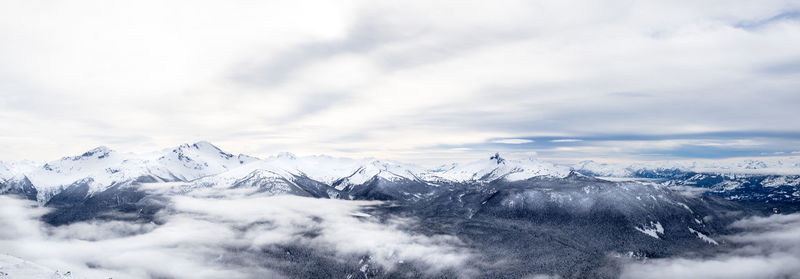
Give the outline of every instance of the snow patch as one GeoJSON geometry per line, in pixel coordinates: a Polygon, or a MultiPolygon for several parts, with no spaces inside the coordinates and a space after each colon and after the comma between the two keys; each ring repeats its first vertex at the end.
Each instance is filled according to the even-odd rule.
{"type": "Polygon", "coordinates": [[[702,240],[710,244],[717,245],[719,245],[718,242],[702,233],[693,229],[690,227],[688,227],[688,230],[702,240]]]}
{"type": "Polygon", "coordinates": [[[643,225],[640,227],[635,227],[635,229],[654,238],[659,239],[660,239],[659,234],[664,235],[664,229],[660,222],[653,222],[651,221],[649,225],[643,225]]]}

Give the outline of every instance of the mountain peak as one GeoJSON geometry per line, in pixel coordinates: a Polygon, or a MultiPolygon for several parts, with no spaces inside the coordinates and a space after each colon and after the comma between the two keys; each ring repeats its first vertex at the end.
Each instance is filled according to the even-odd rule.
{"type": "Polygon", "coordinates": [[[99,146],[97,147],[92,149],[88,151],[87,151],[79,156],[77,156],[73,159],[77,159],[89,157],[96,157],[100,159],[107,157],[107,156],[114,151],[105,146],[99,146]]]}
{"type": "Polygon", "coordinates": [[[293,153],[287,152],[281,152],[277,154],[277,158],[287,159],[291,160],[295,160],[296,158],[296,157],[293,153]]]}
{"type": "Polygon", "coordinates": [[[501,157],[500,157],[499,153],[495,153],[494,155],[490,157],[490,160],[496,160],[496,163],[499,164],[504,163],[505,161],[505,159],[501,157]]]}
{"type": "Polygon", "coordinates": [[[179,154],[179,157],[183,156],[187,156],[190,154],[195,154],[195,157],[198,153],[201,154],[217,154],[227,159],[233,158],[235,156],[221,150],[221,149],[207,141],[199,141],[192,144],[185,143],[178,146],[170,150],[173,153],[179,154]]]}
{"type": "Polygon", "coordinates": [[[190,145],[188,144],[181,145],[181,147],[199,149],[213,150],[220,151],[222,150],[213,144],[207,141],[198,141],[190,145]]]}

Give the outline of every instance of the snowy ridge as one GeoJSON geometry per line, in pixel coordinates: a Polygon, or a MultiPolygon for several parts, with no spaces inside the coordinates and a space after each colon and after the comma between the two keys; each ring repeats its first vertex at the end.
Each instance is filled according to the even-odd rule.
{"type": "Polygon", "coordinates": [[[271,157],[265,160],[275,166],[280,166],[287,169],[295,170],[297,176],[304,176],[328,185],[341,184],[362,184],[376,176],[391,180],[397,178],[413,180],[429,170],[419,166],[391,161],[386,161],[374,159],[361,159],[337,158],[326,156],[313,156],[297,158],[289,153],[284,153],[276,157],[271,157]]]}
{"type": "MultiPolygon", "coordinates": [[[[20,180],[27,177],[38,191],[37,199],[42,203],[46,203],[51,197],[69,187],[80,184],[89,186],[89,194],[102,191],[116,185],[139,182],[187,182],[186,187],[230,187],[234,185],[262,185],[270,183],[295,185],[294,181],[299,178],[307,178],[332,187],[342,188],[352,185],[359,185],[376,178],[393,181],[402,180],[417,180],[429,170],[415,165],[372,159],[358,159],[337,158],[326,156],[313,156],[298,158],[289,152],[265,159],[261,159],[243,154],[235,155],[223,151],[210,143],[202,141],[192,144],[185,144],[155,152],[143,154],[121,153],[105,147],[98,147],[76,156],[69,156],[39,166],[23,163],[0,163],[0,182],[15,179],[20,180]]],[[[281,191],[287,189],[275,189],[281,191]]]]}
{"type": "MultiPolygon", "coordinates": [[[[790,158],[768,158],[764,160],[724,160],[709,162],[680,161],[666,162],[647,162],[639,164],[604,164],[591,161],[585,161],[572,165],[560,165],[533,159],[516,160],[506,159],[497,154],[484,159],[466,163],[455,163],[436,168],[429,168],[389,160],[336,158],[328,156],[316,156],[298,157],[290,153],[283,153],[265,159],[261,159],[243,154],[235,155],[225,152],[208,142],[202,141],[192,144],[185,144],[155,152],[141,154],[123,153],[101,146],[79,155],[66,157],[40,165],[30,162],[0,162],[0,183],[21,185],[29,182],[36,191],[37,201],[45,204],[49,198],[69,187],[86,185],[90,195],[116,185],[151,182],[182,182],[189,188],[208,187],[230,187],[234,185],[264,185],[270,181],[287,186],[296,185],[298,179],[315,181],[335,191],[341,191],[376,180],[395,182],[403,181],[434,185],[441,182],[490,182],[496,180],[519,181],[537,177],[565,178],[574,170],[592,175],[612,177],[633,177],[642,170],[675,170],[716,173],[800,173],[800,159],[790,158]]],[[[798,185],[800,179],[778,177],[763,181],[765,188],[786,185],[798,185]]]]}
{"type": "Polygon", "coordinates": [[[426,170],[418,166],[404,164],[397,162],[368,159],[359,160],[343,158],[336,158],[325,156],[312,156],[299,158],[290,153],[282,153],[277,156],[255,161],[216,175],[210,176],[193,181],[193,185],[208,187],[225,187],[238,183],[244,183],[243,178],[250,177],[257,173],[259,178],[270,177],[276,179],[284,179],[288,181],[293,181],[300,177],[308,178],[340,190],[350,185],[360,185],[376,177],[392,181],[405,179],[412,180],[418,180],[418,176],[422,175],[426,170]]]}
{"type": "Polygon", "coordinates": [[[349,186],[363,184],[374,178],[378,178],[390,181],[399,181],[403,180],[420,181],[419,177],[424,175],[428,171],[420,167],[413,165],[408,165],[396,162],[375,160],[368,160],[360,163],[358,167],[350,175],[341,178],[334,182],[335,189],[341,190],[349,186]]]}
{"type": "Polygon", "coordinates": [[[503,178],[509,181],[518,181],[540,176],[558,177],[563,178],[570,174],[570,168],[566,166],[560,166],[549,163],[536,160],[531,158],[526,160],[506,160],[496,154],[487,160],[481,160],[464,164],[453,164],[451,168],[429,174],[429,177],[440,180],[460,182],[473,181],[490,181],[503,178]]]}
{"type": "Polygon", "coordinates": [[[765,174],[788,175],[800,175],[800,158],[792,157],[781,157],[777,158],[747,159],[692,161],[660,161],[610,164],[606,163],[600,163],[593,161],[583,161],[573,165],[572,168],[579,171],[586,171],[600,176],[617,177],[632,177],[637,171],[648,170],[675,170],[708,173],[745,174],[765,174]]]}
{"type": "Polygon", "coordinates": [[[4,181],[13,180],[18,180],[24,178],[25,174],[29,173],[39,167],[36,163],[29,161],[8,162],[0,161],[0,182],[4,181]]]}
{"type": "Polygon", "coordinates": [[[142,154],[120,153],[105,147],[98,147],[76,156],[65,157],[55,161],[49,162],[39,167],[23,168],[16,168],[22,171],[11,172],[16,177],[27,177],[38,191],[38,199],[42,202],[46,202],[48,198],[68,186],[77,183],[88,183],[90,193],[101,191],[114,185],[128,183],[140,179],[152,181],[189,181],[210,175],[217,174],[253,161],[258,159],[244,155],[235,156],[224,152],[207,142],[199,142],[191,145],[187,144],[157,152],[142,154]]]}

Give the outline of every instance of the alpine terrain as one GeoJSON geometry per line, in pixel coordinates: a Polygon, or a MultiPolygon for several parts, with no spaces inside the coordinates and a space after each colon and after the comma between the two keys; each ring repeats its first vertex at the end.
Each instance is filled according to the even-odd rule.
{"type": "Polygon", "coordinates": [[[741,232],[738,220],[797,212],[800,207],[800,160],[792,158],[722,162],[658,162],[627,164],[605,164],[589,161],[572,164],[555,164],[534,159],[512,160],[495,153],[466,164],[453,163],[431,168],[387,160],[334,158],[325,156],[297,157],[289,153],[263,159],[241,154],[229,154],[206,141],[144,154],[132,154],[99,147],[80,154],[41,164],[27,161],[0,163],[0,188],[5,206],[0,224],[12,230],[0,234],[7,242],[0,241],[0,278],[31,278],[45,274],[59,278],[142,278],[236,278],[288,277],[293,278],[470,278],[616,278],[624,275],[628,266],[671,257],[704,258],[739,249],[743,244],[728,237],[741,232]],[[175,266],[158,268],[147,260],[162,258],[175,266]]]}

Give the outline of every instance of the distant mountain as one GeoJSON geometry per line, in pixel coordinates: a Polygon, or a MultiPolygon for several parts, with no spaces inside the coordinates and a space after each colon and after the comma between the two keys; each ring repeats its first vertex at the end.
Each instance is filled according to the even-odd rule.
{"type": "Polygon", "coordinates": [[[643,179],[651,182],[673,187],[688,187],[697,188],[710,194],[720,196],[730,200],[736,200],[762,202],[800,202],[800,159],[792,158],[756,160],[749,159],[735,161],[671,162],[653,162],[634,164],[602,164],[591,161],[585,161],[574,165],[572,169],[587,175],[612,178],[622,178],[643,179]]]}
{"type": "Polygon", "coordinates": [[[582,172],[591,173],[599,176],[616,177],[640,177],[642,172],[655,172],[674,171],[704,173],[733,174],[760,174],[783,175],[800,175],[800,158],[790,157],[781,157],[779,158],[767,158],[756,160],[752,159],[730,160],[717,160],[711,161],[707,160],[697,161],[649,161],[630,163],[618,163],[614,164],[604,163],[600,163],[593,161],[583,161],[571,166],[574,169],[582,172]]]}
{"type": "Polygon", "coordinates": [[[373,180],[404,181],[423,183],[481,181],[487,182],[498,179],[521,180],[538,176],[563,177],[569,172],[568,168],[534,160],[506,160],[499,157],[463,164],[452,164],[450,169],[430,169],[411,164],[373,159],[351,159],[323,156],[297,157],[289,153],[283,153],[278,156],[262,159],[242,154],[236,155],[224,152],[209,142],[198,142],[193,144],[186,144],[156,152],[141,154],[121,153],[105,147],[98,147],[79,155],[66,157],[38,166],[28,162],[3,163],[0,167],[0,178],[7,192],[30,192],[29,186],[35,189],[37,200],[43,204],[49,202],[51,198],[71,187],[86,187],[87,197],[115,186],[154,182],[186,182],[188,187],[214,187],[235,185],[239,187],[259,187],[264,191],[279,193],[304,193],[317,196],[324,192],[326,196],[338,196],[339,192],[349,190],[373,180]],[[333,189],[307,191],[297,185],[297,181],[312,181],[333,189]],[[265,186],[266,181],[284,186],[270,188],[265,186]]]}
{"type": "Polygon", "coordinates": [[[450,168],[434,172],[428,174],[429,178],[458,182],[477,181],[489,182],[499,179],[504,179],[510,181],[518,181],[540,176],[557,177],[564,177],[569,174],[570,168],[566,166],[560,166],[532,159],[522,160],[507,160],[496,154],[487,160],[481,160],[463,164],[452,164],[450,168]]]}

